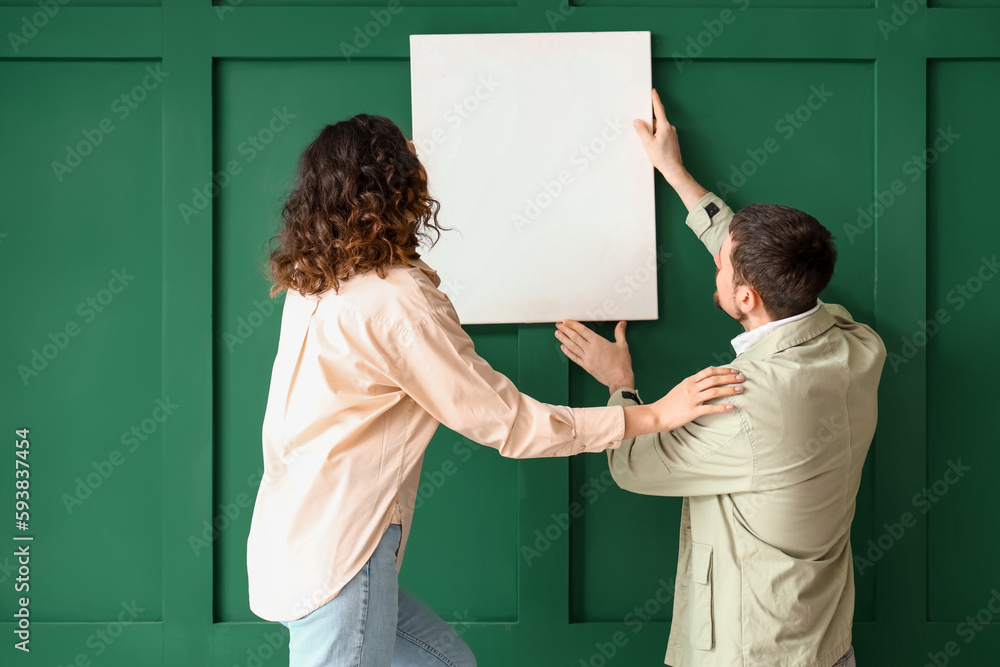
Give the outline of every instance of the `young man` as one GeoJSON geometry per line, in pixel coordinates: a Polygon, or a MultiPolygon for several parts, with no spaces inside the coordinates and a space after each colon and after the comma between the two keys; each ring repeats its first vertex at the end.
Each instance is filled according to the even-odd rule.
{"type": "MultiPolygon", "coordinates": [[[[668,124],[662,104],[653,90],[655,124],[652,131],[638,119],[634,124],[650,159],[689,208],[687,223],[716,258],[716,304],[747,329],[731,342],[738,356],[731,366],[745,374],[744,392],[726,399],[736,410],[708,415],[671,431],[629,439],[607,455],[613,477],[623,489],[645,494],[684,497],[674,606],[665,662],[676,667],[768,666],[823,667],[854,664],[852,641],[854,590],[850,532],[862,468],[876,425],[878,384],[887,351],[872,328],[854,321],[844,308],[817,300],[832,276],[836,253],[830,233],[811,216],[786,206],[752,205],[734,215],[722,200],[702,188],[683,167],[675,129],[668,124]]],[[[612,343],[574,321],[557,324],[563,351],[612,391],[611,405],[639,405],[622,321],[612,343]]]]}

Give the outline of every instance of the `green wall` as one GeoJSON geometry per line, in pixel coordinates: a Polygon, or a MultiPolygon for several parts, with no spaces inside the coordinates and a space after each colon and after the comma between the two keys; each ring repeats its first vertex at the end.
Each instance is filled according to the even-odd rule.
{"type": "MultiPolygon", "coordinates": [[[[824,296],[878,328],[891,354],[883,377],[878,435],[865,467],[854,526],[857,652],[862,665],[996,665],[1000,651],[1000,617],[987,607],[999,590],[996,476],[1000,463],[994,352],[1000,316],[1000,226],[989,212],[1000,142],[1000,2],[949,0],[928,8],[916,2],[769,0],[589,0],[569,6],[559,0],[302,1],[294,5],[252,0],[213,6],[206,0],[49,0],[48,9],[24,0],[0,0],[0,212],[0,276],[4,285],[0,413],[7,440],[0,504],[8,546],[0,551],[0,651],[3,665],[280,666],[287,662],[287,630],[254,617],[246,600],[245,541],[261,467],[260,430],[283,299],[270,300],[259,270],[299,153],[324,124],[361,112],[386,114],[410,132],[408,37],[409,33],[622,30],[653,31],[653,74],[693,174],[738,208],[758,200],[807,209],[835,233],[841,251],[836,276],[824,296]],[[16,536],[31,535],[31,653],[14,650],[16,536]],[[14,529],[14,430],[30,428],[30,529],[14,529]]],[[[609,485],[604,456],[513,462],[441,428],[427,452],[421,498],[401,580],[464,634],[484,666],[661,665],[669,627],[680,501],[636,496],[609,485]],[[580,514],[567,530],[562,515],[580,514]]],[[[639,389],[651,399],[703,366],[730,362],[737,326],[712,305],[713,264],[684,223],[684,209],[662,181],[657,186],[660,320],[629,326],[639,389]]],[[[469,327],[481,354],[538,399],[599,406],[607,392],[559,354],[551,325],[469,327]]]]}

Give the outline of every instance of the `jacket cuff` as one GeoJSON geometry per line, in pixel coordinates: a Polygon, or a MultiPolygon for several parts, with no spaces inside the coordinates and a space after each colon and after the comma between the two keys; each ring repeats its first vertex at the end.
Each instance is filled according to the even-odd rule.
{"type": "Polygon", "coordinates": [[[643,404],[635,388],[620,388],[609,399],[608,405],[621,406],[623,407],[643,404]]]}
{"type": "Polygon", "coordinates": [[[608,449],[614,449],[619,447],[624,437],[625,422],[624,413],[624,408],[620,406],[611,406],[607,407],[573,408],[576,425],[577,440],[580,445],[577,453],[594,452],[602,452],[608,449]]]}
{"type": "MultiPolygon", "coordinates": [[[[716,224],[723,224],[724,219],[727,226],[732,214],[726,203],[712,192],[708,192],[692,207],[685,221],[686,225],[700,238],[705,243],[704,234],[716,224]]],[[[715,253],[719,248],[711,249],[715,253]]]]}

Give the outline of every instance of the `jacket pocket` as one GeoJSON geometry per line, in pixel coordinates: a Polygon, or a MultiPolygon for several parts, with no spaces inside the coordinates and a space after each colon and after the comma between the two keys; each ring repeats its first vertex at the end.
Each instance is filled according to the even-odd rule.
{"type": "Polygon", "coordinates": [[[707,544],[692,542],[692,563],[690,597],[691,629],[691,643],[694,648],[704,650],[711,650],[714,646],[713,590],[712,581],[713,575],[712,566],[713,546],[707,544]]]}

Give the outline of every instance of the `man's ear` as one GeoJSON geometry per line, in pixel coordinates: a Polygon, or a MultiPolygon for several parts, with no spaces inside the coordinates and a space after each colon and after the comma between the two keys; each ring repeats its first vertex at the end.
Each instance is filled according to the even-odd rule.
{"type": "Polygon", "coordinates": [[[763,304],[762,303],[759,293],[753,288],[747,285],[742,285],[737,289],[736,298],[736,306],[743,313],[748,315],[763,304]]]}

